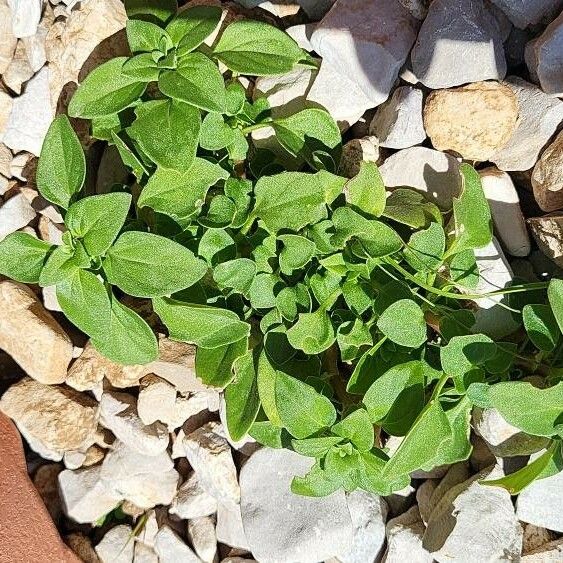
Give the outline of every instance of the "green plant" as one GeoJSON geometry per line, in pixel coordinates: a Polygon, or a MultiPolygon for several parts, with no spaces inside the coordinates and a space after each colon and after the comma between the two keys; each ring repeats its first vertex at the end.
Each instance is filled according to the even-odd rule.
{"type": "Polygon", "coordinates": [[[340,488],[390,494],[408,484],[411,472],[468,458],[471,407],[494,407],[515,427],[550,441],[546,453],[518,473],[496,483],[516,492],[535,478],[552,474],[562,468],[563,406],[562,360],[563,280],[514,286],[486,294],[475,292],[479,276],[474,251],[492,241],[490,213],[475,169],[461,164],[462,192],[445,212],[413,190],[401,188],[387,196],[377,165],[365,162],[352,180],[338,175],[341,138],[336,124],[325,110],[310,107],[283,119],[272,118],[266,99],[248,100],[241,77],[283,73],[299,65],[315,65],[287,35],[263,23],[243,21],[231,22],[209,46],[204,41],[220,25],[221,9],[197,6],[177,14],[174,2],[126,2],[130,19],[126,30],[133,56],[113,59],[94,70],[80,85],[68,108],[71,116],[91,119],[92,135],[115,146],[136,179],[106,194],[88,195],[85,188],[86,167],[83,150],[66,116],[57,116],[46,137],[37,172],[37,186],[45,198],[62,208],[67,229],[61,246],[56,247],[22,232],[14,233],[0,243],[0,272],[21,282],[54,285],[63,312],[111,360],[131,364],[151,362],[159,352],[153,330],[142,317],[122,303],[122,295],[149,299],[171,338],[197,344],[196,373],[206,384],[225,389],[227,428],[235,440],[248,433],[264,445],[290,448],[316,460],[310,474],[294,477],[293,490],[305,495],[325,495],[340,488]],[[524,328],[502,343],[472,332],[474,321],[470,299],[505,294],[507,306],[524,328]],[[255,147],[252,130],[271,127],[274,152],[255,147]],[[404,438],[393,454],[383,448],[382,433],[404,438]],[[541,387],[522,381],[529,375],[541,375],[541,387]]]}

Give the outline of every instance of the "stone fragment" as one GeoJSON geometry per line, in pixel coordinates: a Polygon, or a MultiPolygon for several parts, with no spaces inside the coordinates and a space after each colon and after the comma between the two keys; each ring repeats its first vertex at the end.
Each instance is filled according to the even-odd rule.
{"type": "Polygon", "coordinates": [[[450,466],[447,472],[434,489],[428,503],[428,511],[431,516],[434,509],[447,492],[455,486],[466,481],[470,476],[469,468],[467,462],[460,462],[450,466]]]}
{"type": "Polygon", "coordinates": [[[169,509],[170,514],[176,515],[180,518],[186,520],[197,518],[214,514],[217,510],[217,502],[215,498],[205,491],[200,484],[196,473],[194,471],[183,484],[182,484],[173,500],[169,509]]]}
{"type": "Polygon", "coordinates": [[[550,212],[563,208],[563,132],[560,132],[553,142],[544,150],[540,158],[534,167],[532,174],[531,181],[536,201],[543,211],[550,212]]]}
{"type": "Polygon", "coordinates": [[[549,530],[530,524],[523,524],[523,545],[522,552],[525,554],[535,551],[537,548],[541,547],[555,539],[555,534],[549,530]]]}
{"type": "Polygon", "coordinates": [[[0,75],[3,75],[11,62],[14,55],[17,43],[17,38],[14,36],[11,23],[11,11],[6,0],[0,0],[0,37],[2,37],[2,41],[0,41],[0,75]]]}
{"type": "Polygon", "coordinates": [[[100,559],[96,553],[89,537],[80,532],[75,532],[65,536],[65,542],[70,548],[79,558],[83,563],[99,563],[100,559]]]}
{"type": "Polygon", "coordinates": [[[346,550],[352,541],[354,529],[344,494],[341,490],[327,497],[313,498],[295,495],[290,490],[291,479],[296,475],[304,475],[311,468],[312,460],[288,450],[263,448],[252,455],[242,468],[240,477],[242,520],[251,551],[256,559],[262,562],[288,563],[298,561],[304,563],[321,561],[346,550]]]}
{"type": "Polygon", "coordinates": [[[522,29],[542,22],[551,21],[563,7],[563,2],[560,0],[526,0],[525,2],[518,0],[492,0],[490,1],[501,9],[515,26],[522,29]]]}
{"type": "Polygon", "coordinates": [[[470,440],[473,447],[469,461],[472,469],[475,472],[479,472],[495,464],[497,460],[489,448],[487,444],[481,437],[474,433],[471,433],[470,440]]]}
{"type": "Polygon", "coordinates": [[[337,0],[333,7],[315,28],[311,36],[311,43],[318,54],[338,74],[353,82],[371,103],[371,107],[381,104],[387,98],[415,40],[417,31],[420,24],[398,0],[375,0],[368,2],[361,0],[337,0]]]}
{"type": "Polygon", "coordinates": [[[343,145],[339,173],[346,177],[351,178],[358,174],[360,167],[362,161],[377,162],[379,158],[379,146],[377,137],[373,136],[365,136],[367,137],[352,139],[343,145]]]}
{"type": "Polygon", "coordinates": [[[209,422],[185,437],[183,441],[187,459],[197,475],[201,487],[220,502],[237,504],[240,499],[240,491],[237,476],[237,472],[234,463],[230,446],[224,435],[224,431],[221,424],[214,422],[209,422]]]}
{"type": "Polygon", "coordinates": [[[426,524],[429,518],[433,508],[431,504],[431,497],[438,484],[437,479],[426,479],[418,488],[416,494],[416,499],[421,519],[426,524]]]}
{"type": "Polygon", "coordinates": [[[136,452],[149,456],[155,456],[162,453],[168,446],[169,438],[166,426],[158,422],[146,426],[138,416],[135,398],[127,394],[107,391],[103,393],[100,403],[100,423],[114,433],[116,437],[136,452]]]}
{"type": "Polygon", "coordinates": [[[408,86],[400,86],[393,93],[391,97],[379,107],[370,125],[370,135],[376,136],[380,146],[397,149],[407,148],[422,143],[426,137],[422,116],[423,94],[421,90],[408,86]]]}
{"type": "Polygon", "coordinates": [[[213,518],[206,516],[189,520],[187,526],[187,535],[195,552],[204,563],[213,563],[217,555],[217,539],[215,531],[215,524],[213,518]]]}
{"type": "Polygon", "coordinates": [[[527,256],[531,250],[530,240],[521,208],[518,194],[510,176],[506,173],[493,166],[479,171],[482,186],[490,208],[496,235],[508,253],[513,256],[520,257],[527,256]]]}
{"type": "Polygon", "coordinates": [[[560,509],[563,502],[563,473],[560,472],[552,476],[536,480],[525,488],[519,495],[516,502],[516,514],[520,520],[537,526],[558,532],[563,532],[563,514],[560,509]]]}
{"type": "Polygon", "coordinates": [[[47,217],[42,215],[39,219],[37,229],[39,234],[39,238],[53,244],[59,245],[63,244],[62,236],[65,231],[66,230],[64,226],[53,222],[47,217]]]}
{"type": "Polygon", "coordinates": [[[168,423],[169,419],[173,414],[176,398],[176,390],[169,382],[150,374],[142,378],[137,405],[138,414],[140,418],[145,425],[150,425],[157,421],[168,423]]]}
{"type": "Polygon", "coordinates": [[[81,467],[88,467],[96,464],[103,460],[105,455],[105,450],[96,444],[95,444],[84,450],[74,450],[65,452],[63,459],[66,469],[78,469],[81,467]]]}
{"type": "Polygon", "coordinates": [[[134,548],[133,531],[130,525],[118,525],[106,532],[102,540],[96,545],[95,550],[99,557],[102,563],[133,563],[134,548]]]}
{"type": "Polygon", "coordinates": [[[159,525],[157,520],[156,511],[153,509],[145,512],[146,517],[144,526],[139,532],[136,537],[137,541],[149,547],[154,548],[154,542],[159,529],[159,525]]]}
{"type": "Polygon", "coordinates": [[[417,506],[414,506],[406,512],[395,518],[389,520],[386,527],[387,547],[381,563],[391,563],[403,561],[407,561],[410,563],[432,563],[433,559],[432,555],[423,547],[422,540],[425,529],[417,506]]]}
{"type": "Polygon", "coordinates": [[[314,24],[300,24],[286,28],[285,32],[296,41],[297,44],[303,49],[309,52],[313,51],[313,47],[310,42],[310,38],[314,29],[314,24]]]}
{"type": "Polygon", "coordinates": [[[11,96],[6,92],[0,90],[0,138],[1,138],[5,130],[13,105],[13,100],[11,96]]]}
{"type": "Polygon", "coordinates": [[[18,193],[6,201],[0,208],[0,240],[3,240],[7,235],[24,227],[37,216],[35,211],[31,206],[28,201],[22,193],[18,193]]]}
{"type": "Polygon", "coordinates": [[[516,517],[509,492],[504,489],[480,484],[480,480],[486,479],[490,480],[502,477],[502,471],[497,467],[491,467],[449,490],[444,496],[431,514],[423,540],[423,546],[440,563],[450,561],[471,563],[480,561],[519,560],[522,544],[522,529],[516,517]]]}
{"type": "Polygon", "coordinates": [[[103,517],[117,506],[122,497],[108,489],[100,479],[101,471],[101,465],[75,471],[65,470],[59,474],[59,488],[65,514],[73,520],[79,523],[93,523],[103,517]]]}
{"type": "Polygon", "coordinates": [[[22,40],[18,40],[12,60],[6,69],[2,77],[4,84],[9,90],[19,96],[25,88],[25,84],[33,77],[34,72],[29,62],[24,44],[22,40]]]}
{"type": "Polygon", "coordinates": [[[439,150],[452,150],[466,159],[484,161],[506,144],[515,130],[518,113],[518,105],[514,93],[506,86],[497,82],[490,81],[474,83],[450,90],[440,90],[430,93],[424,106],[424,126],[434,147],[439,150]]]}
{"type": "Polygon", "coordinates": [[[159,558],[155,551],[151,548],[140,542],[135,542],[134,547],[134,554],[133,563],[159,563],[159,558]]]}
{"type": "Polygon", "coordinates": [[[177,491],[179,476],[170,457],[167,452],[149,456],[141,454],[131,449],[124,443],[118,442],[106,456],[102,465],[100,477],[102,481],[109,490],[139,507],[143,509],[148,509],[160,504],[167,505],[171,503],[177,491]]]}
{"type": "Polygon", "coordinates": [[[413,72],[424,85],[432,89],[447,88],[467,83],[491,79],[503,79],[506,72],[506,64],[500,31],[497,22],[485,8],[482,0],[434,0],[429,8],[428,14],[422,25],[411,54],[413,72]]]}
{"type": "Polygon", "coordinates": [[[507,143],[489,159],[496,164],[499,169],[507,171],[523,171],[532,168],[538,159],[539,153],[555,132],[558,126],[563,119],[563,102],[547,95],[534,85],[515,76],[511,76],[503,83],[511,88],[517,98],[519,111],[516,129],[507,143]]]}
{"type": "Polygon", "coordinates": [[[380,168],[384,183],[387,189],[398,187],[410,187],[425,194],[428,198],[442,208],[450,209],[452,204],[452,198],[458,196],[461,189],[461,176],[459,170],[459,162],[452,156],[445,153],[424,147],[412,147],[399,151],[388,157],[380,168]]]}
{"type": "Polygon", "coordinates": [[[336,553],[336,558],[342,563],[363,563],[367,561],[377,561],[380,555],[385,541],[385,524],[387,516],[388,507],[384,499],[374,494],[359,489],[345,495],[354,529],[352,542],[347,548],[336,553]]]}
{"type": "Polygon", "coordinates": [[[200,560],[182,539],[168,526],[164,525],[160,529],[156,537],[154,548],[159,558],[159,563],[177,563],[181,561],[183,563],[200,563],[200,560]]]}
{"type": "Polygon", "coordinates": [[[521,559],[520,558],[521,563],[555,563],[561,561],[563,558],[563,538],[558,539],[547,543],[523,555],[521,559]]]}
{"type": "MultiPolygon", "coordinates": [[[[29,153],[24,152],[18,154],[14,156],[10,164],[10,176],[14,177],[25,182],[27,179],[28,174],[26,168],[31,164],[31,160],[35,157],[29,153]]],[[[25,194],[25,195],[31,205],[32,201],[27,195],[28,188],[22,188],[21,193],[25,194]]]]}
{"type": "Polygon", "coordinates": [[[49,463],[40,466],[35,473],[33,478],[33,482],[54,522],[57,522],[62,512],[61,502],[58,490],[58,476],[63,469],[61,465],[57,463],[49,463]]]}
{"type": "Polygon", "coordinates": [[[533,218],[528,219],[528,224],[535,240],[542,253],[562,269],[563,265],[563,215],[555,213],[546,216],[533,218]]]}
{"type": "Polygon", "coordinates": [[[11,177],[11,164],[13,157],[12,153],[8,147],[2,143],[0,143],[0,174],[7,178],[11,177]]]}
{"type": "Polygon", "coordinates": [[[30,66],[33,72],[37,72],[47,62],[45,44],[47,34],[54,21],[54,16],[51,6],[47,3],[40,22],[34,35],[21,39],[25,48],[26,56],[30,66]]]}
{"type": "Polygon", "coordinates": [[[217,508],[216,525],[216,533],[217,539],[220,543],[245,551],[250,549],[249,543],[243,525],[240,505],[226,504],[219,503],[217,508]]]}
{"type": "Polygon", "coordinates": [[[34,35],[40,20],[43,4],[43,0],[6,0],[11,10],[11,14],[12,30],[15,37],[19,38],[28,37],[34,35]]]}

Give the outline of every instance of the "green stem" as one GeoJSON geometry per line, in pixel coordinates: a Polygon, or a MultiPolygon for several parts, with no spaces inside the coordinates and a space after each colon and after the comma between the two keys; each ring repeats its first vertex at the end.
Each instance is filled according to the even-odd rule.
{"type": "Polygon", "coordinates": [[[247,126],[247,127],[242,128],[241,132],[245,135],[255,130],[256,130],[271,126],[272,122],[273,121],[269,121],[265,122],[262,122],[247,126]]]}

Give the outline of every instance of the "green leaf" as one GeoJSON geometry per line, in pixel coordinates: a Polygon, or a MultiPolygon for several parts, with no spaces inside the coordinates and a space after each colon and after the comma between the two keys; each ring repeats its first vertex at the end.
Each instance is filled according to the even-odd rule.
{"type": "Polygon", "coordinates": [[[374,429],[367,411],[361,408],[354,411],[345,418],[336,424],[331,428],[331,432],[337,435],[350,440],[359,451],[369,451],[373,448],[374,442],[374,429]]]}
{"type": "Polygon", "coordinates": [[[327,217],[326,205],[332,202],[338,195],[344,186],[346,180],[324,171],[320,171],[315,174],[310,174],[298,172],[286,172],[272,176],[261,177],[256,184],[255,189],[256,201],[253,216],[262,219],[267,229],[273,233],[283,229],[298,231],[306,225],[315,223],[327,217]]]}
{"type": "Polygon", "coordinates": [[[79,117],[89,119],[118,112],[130,105],[142,95],[146,88],[146,84],[126,75],[122,71],[122,67],[127,59],[126,57],[116,57],[95,68],[81,83],[69,103],[68,114],[73,117],[79,117]]]}
{"type": "Polygon", "coordinates": [[[127,16],[131,19],[139,19],[149,21],[153,21],[153,23],[165,23],[175,15],[177,10],[177,0],[124,0],[127,16]]]}
{"type": "Polygon", "coordinates": [[[560,332],[556,319],[553,314],[550,306],[541,304],[526,304],[522,310],[522,317],[525,329],[531,341],[538,349],[548,352],[552,351],[556,346],[559,340],[560,332]]]}
{"type": "Polygon", "coordinates": [[[338,483],[341,488],[348,492],[354,490],[357,486],[357,482],[361,480],[361,465],[359,452],[351,447],[351,444],[343,444],[345,445],[333,447],[328,453],[325,459],[324,468],[326,474],[330,481],[338,483]]]}
{"type": "Polygon", "coordinates": [[[333,171],[338,167],[341,151],[341,135],[337,124],[326,110],[317,108],[307,108],[288,117],[276,119],[271,124],[275,132],[277,141],[291,154],[307,162],[313,169],[327,169],[333,171]],[[319,159],[319,154],[329,154],[333,166],[324,166],[319,159]]]}
{"type": "Polygon", "coordinates": [[[563,280],[553,278],[555,279],[550,280],[548,288],[548,300],[560,330],[563,334],[563,280]]]}
{"type": "Polygon", "coordinates": [[[357,363],[347,384],[346,390],[350,393],[364,395],[377,374],[376,367],[381,364],[377,358],[379,349],[385,342],[387,338],[383,337],[370,349],[364,353],[357,363]]]}
{"type": "Polygon", "coordinates": [[[130,194],[122,192],[116,192],[87,197],[71,205],[65,218],[65,224],[74,237],[80,239],[89,255],[94,257],[103,255],[114,242],[123,226],[129,211],[132,199],[130,194]]]}
{"type": "Polygon", "coordinates": [[[243,86],[237,81],[231,81],[226,86],[226,114],[230,116],[237,115],[242,112],[246,101],[246,92],[243,86]]]}
{"type": "Polygon", "coordinates": [[[172,100],[157,100],[146,102],[136,109],[137,118],[128,129],[128,133],[138,144],[143,152],[160,167],[182,171],[187,171],[194,160],[198,141],[200,126],[200,114],[198,110],[187,104],[172,100]]]}
{"type": "Polygon", "coordinates": [[[413,348],[417,348],[426,342],[427,334],[426,325],[423,312],[419,305],[414,301],[410,299],[400,299],[385,309],[377,321],[377,326],[381,332],[393,342],[402,346],[413,348]]]}
{"type": "Polygon", "coordinates": [[[226,412],[227,427],[231,438],[235,441],[242,439],[246,434],[256,419],[260,406],[260,401],[258,393],[254,354],[253,350],[249,350],[246,354],[238,358],[234,363],[235,378],[225,390],[226,412]]]}
{"type": "Polygon", "coordinates": [[[340,487],[339,483],[331,481],[324,471],[320,466],[318,461],[305,476],[295,476],[292,481],[291,486],[292,493],[303,496],[318,497],[322,497],[330,495],[340,487]]]}
{"type": "Polygon", "coordinates": [[[214,268],[213,277],[220,289],[230,288],[245,295],[247,294],[256,275],[257,270],[255,262],[247,258],[239,258],[220,263],[214,268]]]}
{"type": "Polygon", "coordinates": [[[198,254],[208,262],[209,266],[213,266],[217,263],[234,257],[236,250],[234,241],[230,234],[224,229],[218,229],[212,228],[205,231],[199,242],[198,250],[198,254]]]}
{"type": "Polygon", "coordinates": [[[329,348],[335,342],[335,333],[330,319],[324,308],[320,308],[312,313],[300,313],[297,321],[287,332],[287,337],[292,347],[311,355],[320,353],[329,348]]]}
{"type": "Polygon", "coordinates": [[[283,424],[277,409],[276,400],[276,393],[277,371],[272,365],[264,349],[260,355],[258,362],[257,379],[259,394],[263,410],[271,423],[278,427],[282,427],[283,424]]]}
{"type": "Polygon", "coordinates": [[[278,371],[275,384],[275,398],[277,411],[284,426],[292,436],[299,439],[306,438],[323,429],[332,426],[336,419],[336,411],[330,400],[316,391],[313,387],[293,377],[278,371]]]}
{"type": "Polygon", "coordinates": [[[176,70],[165,71],[160,75],[158,83],[160,91],[167,96],[202,109],[206,111],[224,113],[226,105],[226,94],[223,78],[217,66],[207,57],[201,53],[195,52],[188,54],[180,60],[176,70]]]}
{"type": "Polygon", "coordinates": [[[548,388],[542,389],[535,387],[528,382],[518,381],[511,381],[489,385],[482,383],[474,383],[468,389],[467,393],[470,400],[475,404],[482,407],[492,407],[498,410],[501,416],[510,424],[531,435],[551,437],[557,434],[563,435],[563,382],[548,388]]]}
{"type": "Polygon", "coordinates": [[[382,177],[377,166],[374,162],[362,161],[360,164],[360,169],[357,175],[348,181],[344,189],[346,196],[346,200],[349,204],[354,206],[360,211],[376,217],[382,216],[386,203],[386,192],[382,177]]]}
{"type": "Polygon", "coordinates": [[[453,210],[456,238],[454,245],[455,253],[464,250],[484,247],[492,241],[492,222],[490,209],[482,188],[479,174],[468,164],[464,163],[459,166],[462,179],[462,188],[459,198],[453,198],[453,210]]]}
{"type": "Polygon", "coordinates": [[[219,347],[209,349],[201,347],[197,347],[195,363],[196,375],[201,379],[204,384],[215,387],[224,388],[233,379],[234,375],[232,370],[234,361],[245,353],[248,347],[248,338],[242,338],[241,340],[219,347]]]}
{"type": "Polygon", "coordinates": [[[7,235],[4,239],[0,241],[0,274],[4,275],[10,278],[23,283],[38,283],[41,271],[48,257],[54,246],[35,237],[27,233],[21,232],[14,232],[7,235]]]}
{"type": "Polygon", "coordinates": [[[157,25],[146,21],[141,20],[129,19],[126,23],[126,31],[128,43],[130,48],[133,53],[137,53],[141,52],[150,53],[154,51],[159,51],[164,39],[168,51],[172,46],[172,41],[166,31],[157,25]]]}
{"type": "Polygon", "coordinates": [[[166,29],[177,49],[178,56],[181,57],[199,46],[207,37],[213,33],[220,21],[222,13],[221,7],[215,6],[195,6],[183,10],[167,25],[166,29]]]}
{"type": "Polygon", "coordinates": [[[167,298],[153,299],[153,306],[155,311],[169,330],[172,339],[188,342],[204,348],[216,348],[237,342],[248,337],[250,333],[250,324],[240,320],[236,313],[229,310],[202,305],[186,303],[167,298]]]}
{"type": "Polygon", "coordinates": [[[269,420],[262,421],[256,421],[251,427],[248,434],[260,444],[272,448],[278,449],[284,447],[284,439],[287,434],[284,430],[274,425],[269,420]]]}
{"type": "Polygon", "coordinates": [[[367,324],[363,322],[359,317],[353,320],[346,321],[339,326],[337,332],[337,340],[340,351],[341,360],[345,362],[350,362],[362,355],[366,348],[372,346],[373,342],[371,333],[367,324]]]}
{"type": "Polygon", "coordinates": [[[229,125],[225,121],[222,115],[217,113],[208,113],[203,120],[200,135],[199,142],[201,147],[207,150],[215,151],[223,149],[232,144],[235,140],[235,130],[229,125]]]}
{"type": "Polygon", "coordinates": [[[300,440],[292,439],[291,442],[293,449],[300,454],[308,457],[321,458],[335,445],[344,441],[344,438],[340,436],[327,436],[323,437],[317,437],[307,438],[300,440]]]}
{"type": "Polygon", "coordinates": [[[456,253],[450,261],[449,268],[450,280],[458,287],[460,286],[469,289],[476,289],[480,278],[479,270],[476,262],[475,255],[472,249],[469,249],[456,253]]]}
{"type": "Polygon", "coordinates": [[[413,228],[418,229],[428,226],[432,221],[441,223],[442,218],[441,213],[437,206],[426,200],[424,195],[409,188],[399,188],[393,190],[387,199],[383,215],[390,219],[413,228]]]}
{"type": "Polygon", "coordinates": [[[126,166],[130,167],[138,181],[144,176],[148,174],[147,170],[144,164],[128,145],[112,130],[111,137],[118,151],[121,159],[126,166]]]}
{"type": "Polygon", "coordinates": [[[428,229],[415,232],[410,237],[408,244],[404,250],[404,256],[409,265],[418,272],[432,272],[437,270],[442,263],[442,259],[445,249],[446,238],[442,226],[437,223],[432,223],[428,229]]]}
{"type": "Polygon", "coordinates": [[[303,58],[304,54],[295,41],[282,31],[262,22],[246,20],[239,20],[228,25],[214,48],[214,55],[230,69],[241,74],[260,76],[282,74],[293,69],[296,63],[303,58]]]}
{"type": "Polygon", "coordinates": [[[149,207],[158,212],[169,216],[180,224],[184,225],[195,215],[200,211],[204,203],[208,189],[219,181],[228,178],[228,173],[217,164],[196,156],[190,166],[184,173],[177,170],[159,168],[149,179],[140,196],[137,204],[140,208],[149,207]]]}
{"type": "Polygon", "coordinates": [[[157,81],[161,70],[160,68],[154,60],[151,53],[141,53],[128,59],[123,63],[122,70],[124,75],[140,82],[150,82],[157,81]]]}
{"type": "Polygon", "coordinates": [[[205,263],[194,255],[191,251],[179,244],[162,236],[144,232],[128,231],[121,235],[107,253],[103,263],[103,268],[109,282],[116,285],[126,293],[138,297],[157,297],[170,294],[192,286],[204,276],[207,270],[205,263]]]}
{"type": "Polygon", "coordinates": [[[83,246],[80,242],[77,242],[75,248],[70,247],[66,245],[59,246],[54,249],[45,263],[39,277],[39,284],[43,287],[55,285],[69,278],[75,274],[78,269],[83,268],[88,268],[90,265],[90,259],[83,246]]]}
{"type": "Polygon", "coordinates": [[[277,238],[283,243],[283,247],[279,254],[279,261],[280,269],[283,274],[290,275],[294,271],[302,268],[307,265],[314,255],[316,250],[315,243],[300,235],[281,235],[277,238]]]}
{"type": "Polygon", "coordinates": [[[81,144],[68,119],[65,115],[58,115],[51,124],[44,139],[37,167],[37,175],[36,179],[38,188],[42,196],[49,201],[63,208],[67,209],[74,195],[80,191],[84,183],[86,172],[86,165],[84,153],[81,144]]]}
{"type": "Polygon", "coordinates": [[[267,309],[275,307],[276,303],[276,286],[282,282],[277,275],[265,273],[258,273],[254,278],[249,289],[249,299],[253,308],[256,309],[267,309]]]}

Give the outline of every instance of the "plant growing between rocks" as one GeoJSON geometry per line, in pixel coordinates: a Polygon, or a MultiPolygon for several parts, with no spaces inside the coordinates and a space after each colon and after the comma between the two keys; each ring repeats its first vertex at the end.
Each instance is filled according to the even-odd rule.
{"type": "Polygon", "coordinates": [[[152,300],[152,307],[173,339],[197,344],[196,372],[205,384],[225,389],[227,428],[235,441],[248,434],[267,447],[288,448],[317,460],[309,474],[293,479],[294,493],[317,496],[358,488],[384,495],[406,487],[413,471],[466,460],[472,450],[469,440],[471,407],[495,407],[509,423],[547,444],[546,452],[519,471],[494,482],[516,494],[534,479],[550,476],[562,468],[563,389],[562,374],[563,280],[514,286],[485,294],[475,292],[479,277],[474,252],[492,241],[490,213],[476,171],[466,163],[461,166],[462,189],[451,210],[441,210],[413,189],[397,188],[388,197],[376,164],[364,162],[355,178],[338,176],[341,138],[337,124],[323,108],[309,108],[282,119],[272,119],[266,98],[248,101],[245,86],[251,77],[285,73],[296,66],[314,64],[295,42],[281,31],[262,22],[236,21],[226,25],[213,42],[208,39],[220,25],[221,9],[195,6],[176,14],[173,3],[130,2],[127,35],[133,56],[115,58],[95,69],[82,83],[68,106],[70,116],[91,120],[92,136],[115,146],[135,180],[106,194],[87,194],[85,156],[67,117],[57,116],[45,139],[36,177],[40,193],[62,210],[67,230],[59,247],[18,231],[0,242],[0,273],[22,282],[54,287],[63,313],[111,360],[125,364],[145,364],[157,358],[158,346],[153,328],[121,299],[125,296],[152,300]],[[500,294],[521,327],[503,343],[473,332],[472,300],[500,294]],[[255,147],[251,133],[266,127],[272,132],[272,151],[255,147]],[[383,449],[382,433],[403,438],[395,453],[383,449]]]}

